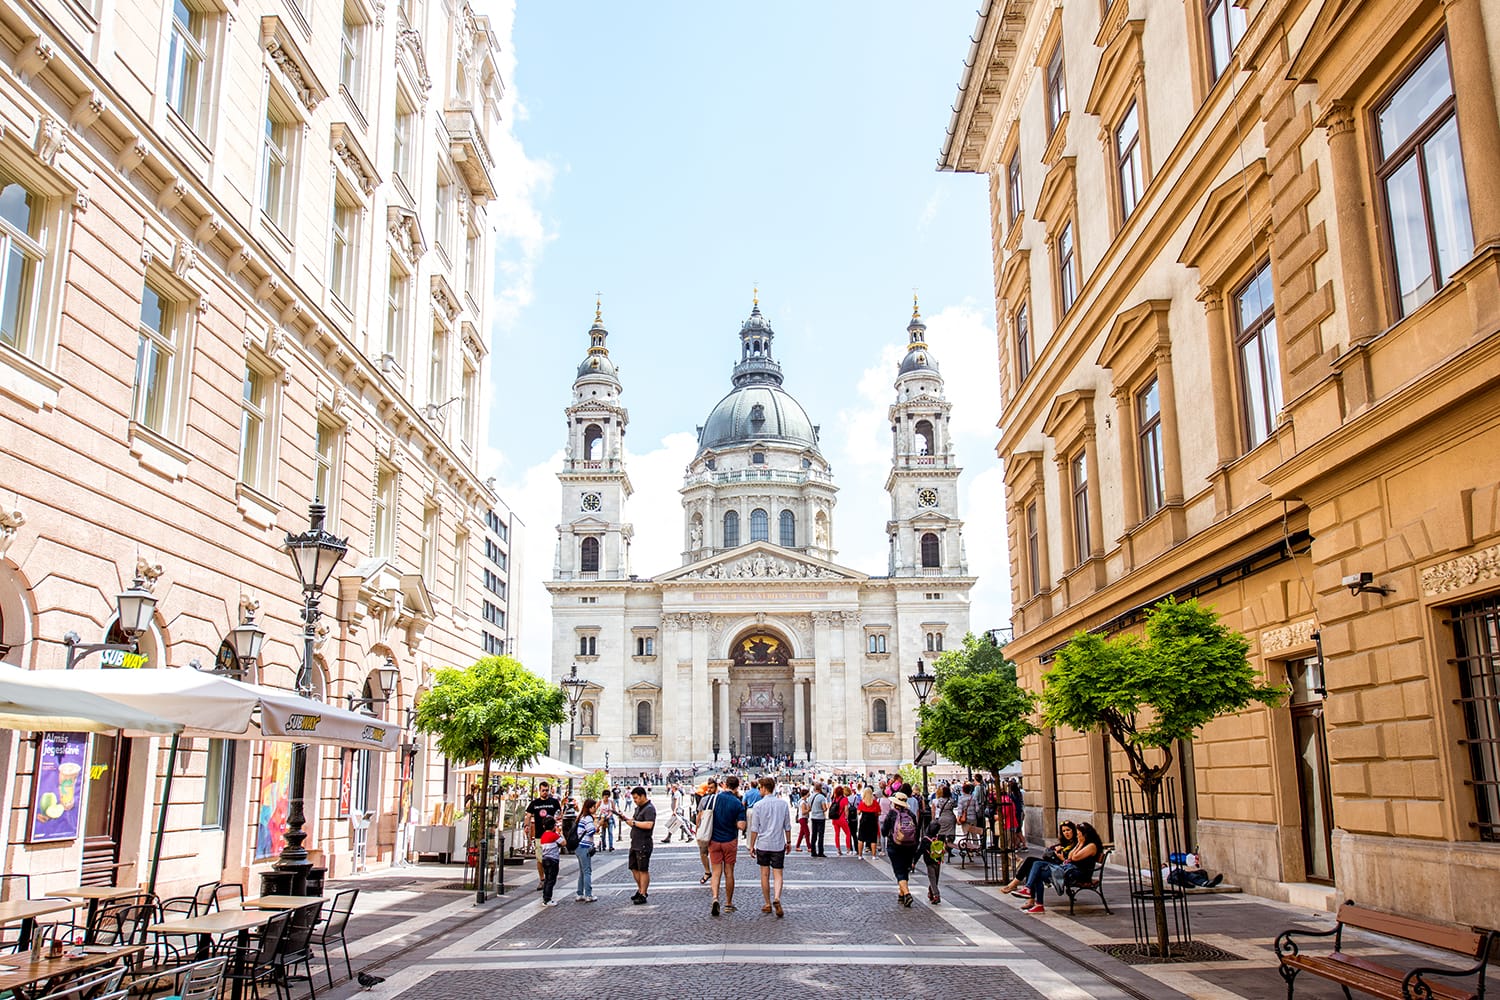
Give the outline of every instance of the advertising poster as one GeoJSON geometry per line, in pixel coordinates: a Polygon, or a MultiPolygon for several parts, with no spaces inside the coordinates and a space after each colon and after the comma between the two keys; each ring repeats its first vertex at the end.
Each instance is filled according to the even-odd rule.
{"type": "Polygon", "coordinates": [[[350,810],[355,756],[354,751],[345,749],[341,753],[341,766],[337,817],[341,819],[347,818],[350,810]]]}
{"type": "Polygon", "coordinates": [[[276,857],[284,848],[288,822],[290,777],[292,756],[292,745],[288,743],[267,743],[262,744],[262,762],[255,860],[260,861],[276,857]]]}
{"type": "Polygon", "coordinates": [[[37,764],[32,787],[30,841],[34,843],[72,840],[78,835],[84,786],[86,780],[88,733],[60,732],[42,734],[38,743],[37,764]]]}

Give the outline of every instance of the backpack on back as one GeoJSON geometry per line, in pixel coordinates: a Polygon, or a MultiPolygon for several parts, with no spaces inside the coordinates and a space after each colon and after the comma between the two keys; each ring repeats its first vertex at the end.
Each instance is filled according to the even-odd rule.
{"type": "Polygon", "coordinates": [[[565,827],[564,836],[565,842],[567,849],[570,853],[576,853],[580,842],[580,838],[578,830],[578,825],[576,822],[571,825],[565,827]]]}
{"type": "Polygon", "coordinates": [[[892,840],[898,844],[913,844],[917,841],[916,822],[909,809],[899,806],[895,806],[895,817],[892,829],[892,840]]]}
{"type": "Polygon", "coordinates": [[[831,805],[829,812],[830,819],[837,820],[842,817],[843,811],[842,799],[835,799],[831,805]]]}

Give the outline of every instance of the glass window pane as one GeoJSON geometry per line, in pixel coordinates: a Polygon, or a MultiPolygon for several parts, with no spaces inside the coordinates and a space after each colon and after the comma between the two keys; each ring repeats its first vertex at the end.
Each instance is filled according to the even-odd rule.
{"type": "Polygon", "coordinates": [[[164,430],[166,421],[168,360],[163,354],[158,344],[143,333],[139,339],[136,375],[136,419],[148,428],[159,432],[164,430]]]}
{"type": "Polygon", "coordinates": [[[1390,220],[1392,244],[1396,267],[1397,287],[1403,314],[1409,313],[1431,297],[1436,287],[1417,157],[1413,157],[1386,180],[1386,197],[1390,220]]]}
{"type": "Polygon", "coordinates": [[[1448,68],[1446,44],[1439,44],[1407,78],[1378,115],[1382,156],[1389,156],[1453,94],[1448,68]]]}
{"type": "Polygon", "coordinates": [[[1446,122],[1422,147],[1425,164],[1440,278],[1445,281],[1471,257],[1474,250],[1466,186],[1463,170],[1456,117],[1450,116],[1446,122]]]}
{"type": "Polygon", "coordinates": [[[0,219],[22,233],[35,236],[33,227],[36,220],[37,199],[21,184],[11,183],[0,189],[0,219]]]}
{"type": "MultiPolygon", "coordinates": [[[[25,349],[32,313],[32,291],[35,281],[35,263],[17,247],[11,244],[4,258],[3,286],[0,286],[0,340],[19,351],[25,349]]],[[[4,245],[9,240],[0,240],[0,246],[4,245]]]]}
{"type": "Polygon", "coordinates": [[[160,334],[164,332],[164,319],[166,308],[159,294],[147,284],[143,292],[141,312],[141,325],[160,334]]]}

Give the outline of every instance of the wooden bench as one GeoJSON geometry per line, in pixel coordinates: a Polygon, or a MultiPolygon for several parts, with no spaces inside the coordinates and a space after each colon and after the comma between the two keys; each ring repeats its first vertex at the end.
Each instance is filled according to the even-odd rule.
{"type": "Polygon", "coordinates": [[[1097,895],[1107,914],[1112,914],[1103,893],[1103,879],[1108,859],[1114,848],[1112,844],[1105,845],[1094,868],[1092,879],[1088,883],[1066,886],[1065,891],[1069,901],[1069,914],[1073,915],[1076,898],[1080,892],[1091,892],[1097,895]]]}
{"type": "MultiPolygon", "coordinates": [[[[1350,988],[1389,1000],[1482,1000],[1485,994],[1485,970],[1495,932],[1487,930],[1461,930],[1414,918],[1379,912],[1348,901],[1339,907],[1336,927],[1326,931],[1293,928],[1280,934],[1275,943],[1280,972],[1292,1000],[1295,976],[1304,971],[1339,984],[1348,998],[1350,988]],[[1455,968],[1417,964],[1407,969],[1349,954],[1342,949],[1342,935],[1346,926],[1460,955],[1476,962],[1471,968],[1455,968]],[[1333,937],[1333,951],[1304,955],[1294,937],[1333,937]],[[1447,980],[1474,978],[1472,986],[1433,980],[1434,976],[1447,980]]],[[[1413,963],[1420,959],[1412,954],[1413,963]]]]}

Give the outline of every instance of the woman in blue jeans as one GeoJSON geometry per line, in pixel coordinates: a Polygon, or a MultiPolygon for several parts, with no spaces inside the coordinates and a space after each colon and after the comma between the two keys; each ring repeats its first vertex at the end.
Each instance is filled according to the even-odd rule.
{"type": "Polygon", "coordinates": [[[1046,886],[1053,883],[1055,874],[1060,873],[1067,884],[1084,884],[1091,880],[1095,866],[1102,854],[1103,844],[1098,832],[1089,822],[1077,823],[1077,846],[1070,851],[1065,864],[1038,863],[1033,866],[1027,880],[1030,897],[1026,905],[1022,907],[1023,913],[1040,914],[1046,912],[1043,905],[1046,886]]]}
{"type": "Polygon", "coordinates": [[[594,851],[594,839],[597,828],[595,817],[596,800],[589,798],[584,801],[577,823],[578,845],[575,853],[579,863],[579,873],[575,901],[584,902],[594,902],[596,898],[592,895],[591,872],[592,855],[594,851]]]}

